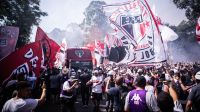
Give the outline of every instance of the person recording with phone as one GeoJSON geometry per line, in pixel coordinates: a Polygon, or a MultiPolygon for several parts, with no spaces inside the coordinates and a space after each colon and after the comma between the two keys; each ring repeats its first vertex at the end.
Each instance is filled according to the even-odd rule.
{"type": "Polygon", "coordinates": [[[64,82],[61,92],[60,96],[61,104],[61,112],[76,112],[74,106],[74,104],[76,100],[76,94],[75,92],[79,85],[78,79],[74,78],[76,77],[72,75],[68,80],[64,82]]]}

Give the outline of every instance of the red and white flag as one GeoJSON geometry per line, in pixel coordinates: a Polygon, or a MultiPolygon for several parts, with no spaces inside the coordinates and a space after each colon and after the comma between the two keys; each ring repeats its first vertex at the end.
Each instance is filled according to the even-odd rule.
{"type": "Polygon", "coordinates": [[[166,55],[163,43],[158,26],[156,19],[153,14],[146,0],[135,0],[119,4],[114,4],[103,6],[104,11],[105,11],[107,16],[110,21],[111,26],[116,32],[117,37],[122,41],[123,45],[126,49],[122,51],[127,53],[119,63],[127,63],[132,64],[130,63],[139,64],[145,64],[161,62],[166,60],[166,55]]]}
{"type": "Polygon", "coordinates": [[[100,40],[96,41],[98,40],[95,40],[95,45],[94,56],[97,62],[97,66],[98,66],[103,63],[103,57],[105,57],[105,51],[104,47],[105,49],[104,42],[103,44],[100,40]]]}
{"type": "Polygon", "coordinates": [[[121,39],[118,38],[116,34],[107,33],[104,39],[104,43],[108,46],[109,50],[111,47],[118,47],[123,45],[123,44],[121,40],[121,39]]]}
{"type": "Polygon", "coordinates": [[[196,27],[196,33],[197,41],[200,45],[200,18],[199,16],[196,27]]]}
{"type": "Polygon", "coordinates": [[[54,64],[55,67],[58,68],[62,69],[62,68],[65,64],[66,57],[67,43],[65,39],[65,37],[62,41],[62,44],[61,42],[60,48],[56,55],[56,60],[54,64]]]}
{"type": "Polygon", "coordinates": [[[60,47],[54,40],[50,39],[44,31],[39,27],[38,27],[36,35],[35,41],[41,41],[44,53],[44,60],[45,60],[44,64],[49,66],[51,68],[53,67],[56,60],[56,53],[59,51],[60,47]]]}
{"type": "Polygon", "coordinates": [[[17,74],[22,72],[26,74],[28,74],[30,71],[31,69],[36,75],[37,78],[40,74],[41,69],[42,53],[42,49],[41,44],[38,40],[38,42],[33,42],[35,43],[28,44],[23,47],[19,49],[14,52],[13,52],[2,60],[0,62],[0,82],[7,80],[7,81],[13,77],[17,74]]]}
{"type": "Polygon", "coordinates": [[[102,56],[103,58],[104,56],[104,42],[103,44],[100,40],[96,41],[95,39],[95,52],[102,56]]]}
{"type": "Polygon", "coordinates": [[[0,29],[0,60],[7,56],[14,51],[15,51],[16,44],[18,39],[19,32],[19,28],[18,27],[6,26],[1,26],[0,29]]]}

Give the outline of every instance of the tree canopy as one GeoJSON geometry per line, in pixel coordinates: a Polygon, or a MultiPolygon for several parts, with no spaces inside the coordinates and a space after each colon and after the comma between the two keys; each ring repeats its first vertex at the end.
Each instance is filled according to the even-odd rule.
{"type": "Polygon", "coordinates": [[[84,28],[84,32],[88,33],[86,35],[86,43],[90,42],[94,42],[94,40],[99,39],[103,40],[103,39],[105,36],[107,32],[110,25],[108,23],[107,18],[105,14],[102,9],[102,6],[107,4],[105,3],[107,2],[101,1],[91,1],[88,7],[85,9],[84,14],[85,17],[83,21],[80,25],[83,30],[84,28]]]}
{"type": "Polygon", "coordinates": [[[186,10],[185,14],[187,18],[191,21],[196,22],[197,19],[200,15],[200,0],[173,0],[173,1],[178,8],[182,9],[186,9],[186,10]]]}
{"type": "Polygon", "coordinates": [[[1,26],[5,25],[10,26],[15,26],[20,28],[19,36],[17,44],[17,47],[20,47],[24,45],[30,41],[30,35],[32,30],[32,26],[34,25],[38,25],[40,21],[40,17],[43,16],[47,16],[47,13],[41,11],[40,6],[39,8],[40,2],[40,0],[1,0],[0,7],[0,24],[1,26]]]}

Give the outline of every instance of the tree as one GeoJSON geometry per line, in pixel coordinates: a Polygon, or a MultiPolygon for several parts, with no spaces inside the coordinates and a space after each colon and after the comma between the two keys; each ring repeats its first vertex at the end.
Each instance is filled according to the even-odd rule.
{"type": "Polygon", "coordinates": [[[185,14],[188,19],[193,22],[196,23],[197,18],[200,16],[200,0],[173,0],[173,1],[178,8],[182,9],[186,9],[186,10],[185,14]]]}
{"type": "Polygon", "coordinates": [[[107,4],[103,1],[92,1],[89,5],[85,10],[84,13],[85,17],[83,21],[80,25],[80,26],[84,31],[85,33],[86,31],[86,44],[92,42],[94,42],[95,39],[99,39],[103,40],[103,39],[105,36],[108,30],[109,26],[106,15],[105,14],[102,9],[102,6],[107,4]]]}
{"type": "Polygon", "coordinates": [[[195,32],[195,28],[197,21],[197,20],[200,15],[200,0],[173,0],[173,1],[178,8],[182,9],[186,9],[185,14],[189,21],[182,21],[179,25],[175,27],[174,25],[173,28],[178,35],[183,39],[181,40],[187,41],[191,41],[189,42],[195,43],[196,41],[195,32]]]}
{"type": "Polygon", "coordinates": [[[30,35],[32,30],[32,26],[34,25],[38,25],[40,21],[40,17],[43,16],[47,16],[47,13],[41,11],[39,7],[40,3],[40,0],[1,0],[0,7],[0,25],[16,26],[20,28],[19,36],[16,48],[23,46],[30,41],[30,35]]]}

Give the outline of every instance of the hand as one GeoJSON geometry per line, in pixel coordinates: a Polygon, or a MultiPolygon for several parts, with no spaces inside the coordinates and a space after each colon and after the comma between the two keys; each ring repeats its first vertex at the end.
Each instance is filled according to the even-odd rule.
{"type": "Polygon", "coordinates": [[[179,83],[182,84],[182,82],[179,78],[179,83]]]}
{"type": "Polygon", "coordinates": [[[46,90],[46,85],[44,81],[41,88],[44,90],[46,90]]]}
{"type": "Polygon", "coordinates": [[[85,84],[88,85],[92,84],[92,81],[89,81],[85,84]]]}
{"type": "Polygon", "coordinates": [[[99,83],[99,80],[96,80],[95,83],[99,83]]]}
{"type": "Polygon", "coordinates": [[[108,82],[111,82],[111,79],[108,79],[108,82]]]}
{"type": "Polygon", "coordinates": [[[75,81],[73,85],[74,87],[78,85],[78,81],[77,81],[76,82],[75,81]]]}

